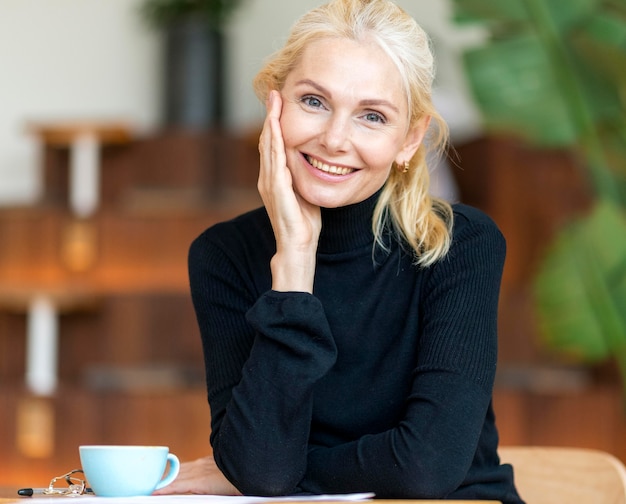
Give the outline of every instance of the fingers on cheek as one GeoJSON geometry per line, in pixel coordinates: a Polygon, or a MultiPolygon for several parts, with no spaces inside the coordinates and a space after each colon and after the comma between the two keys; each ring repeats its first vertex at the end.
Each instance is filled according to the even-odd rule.
{"type": "Polygon", "coordinates": [[[269,132],[269,128],[267,124],[263,129],[259,138],[259,142],[258,147],[261,154],[264,150],[269,140],[271,134],[269,132]]]}
{"type": "Polygon", "coordinates": [[[273,137],[273,138],[282,143],[283,141],[283,134],[281,125],[280,121],[277,118],[272,121],[271,125],[271,129],[273,137]]]}

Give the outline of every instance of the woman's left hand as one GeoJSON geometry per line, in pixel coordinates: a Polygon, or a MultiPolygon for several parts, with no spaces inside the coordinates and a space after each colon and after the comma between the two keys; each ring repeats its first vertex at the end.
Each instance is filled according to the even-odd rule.
{"type": "Polygon", "coordinates": [[[272,280],[272,289],[280,291],[297,291],[312,292],[315,269],[316,253],[321,227],[321,216],[319,207],[303,199],[294,189],[292,175],[287,163],[283,137],[280,124],[282,101],[280,93],[274,90],[270,92],[267,105],[267,115],[259,141],[260,165],[258,188],[272,225],[276,241],[276,253],[271,262],[272,280]]]}
{"type": "Polygon", "coordinates": [[[192,461],[182,463],[177,478],[169,485],[154,492],[154,495],[189,494],[216,495],[241,495],[241,493],[230,483],[217,466],[212,455],[192,461]]]}

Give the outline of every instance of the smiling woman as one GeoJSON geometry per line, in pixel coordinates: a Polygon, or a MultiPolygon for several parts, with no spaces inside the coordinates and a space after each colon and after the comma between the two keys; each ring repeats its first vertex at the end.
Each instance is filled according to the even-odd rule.
{"type": "Polygon", "coordinates": [[[195,240],[188,255],[191,290],[203,343],[211,417],[213,455],[183,465],[177,481],[159,493],[179,492],[268,495],[374,492],[378,498],[492,499],[507,504],[522,503],[515,489],[511,466],[499,464],[497,432],[491,398],[497,357],[497,304],[505,250],[503,235],[486,215],[466,206],[448,204],[430,196],[425,143],[437,148],[446,138],[446,130],[430,99],[434,64],[427,37],[415,21],[390,0],[334,0],[304,15],[295,25],[285,47],[272,56],[256,78],[255,89],[268,111],[259,142],[260,158],[258,187],[264,207],[209,228],[195,240]]]}

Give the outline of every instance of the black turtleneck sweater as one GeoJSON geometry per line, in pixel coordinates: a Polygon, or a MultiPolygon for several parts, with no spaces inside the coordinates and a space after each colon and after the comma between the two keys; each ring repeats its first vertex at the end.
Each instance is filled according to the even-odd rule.
{"type": "Polygon", "coordinates": [[[427,498],[494,499],[509,504],[521,502],[514,488],[511,466],[500,465],[497,453],[498,438],[491,401],[497,354],[497,306],[505,249],[504,238],[490,219],[471,207],[455,205],[453,240],[448,255],[428,269],[412,265],[412,256],[397,243],[391,243],[389,252],[374,251],[371,224],[376,195],[361,203],[338,209],[323,209],[313,293],[271,291],[270,259],[275,254],[275,240],[267,214],[262,208],[209,228],[190,246],[189,267],[192,296],[202,338],[212,422],[211,442],[216,463],[235,486],[247,495],[286,495],[300,493],[327,493],[374,492],[378,498],[427,498]]]}

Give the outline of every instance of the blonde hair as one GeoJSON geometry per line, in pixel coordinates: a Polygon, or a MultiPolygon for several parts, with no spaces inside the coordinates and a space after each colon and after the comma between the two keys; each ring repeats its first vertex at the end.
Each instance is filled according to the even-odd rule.
{"type": "Polygon", "coordinates": [[[413,126],[426,116],[432,118],[428,136],[409,162],[409,170],[405,173],[392,169],[382,191],[374,213],[372,225],[376,243],[384,249],[383,232],[389,224],[400,242],[406,243],[414,252],[416,265],[428,266],[445,256],[450,246],[452,223],[452,209],[446,201],[432,197],[429,193],[430,179],[426,158],[427,148],[443,152],[448,140],[448,127],[433,105],[431,93],[434,76],[434,61],[428,36],[412,17],[390,0],[332,0],[331,2],[308,12],[295,23],[283,48],[273,54],[254,79],[254,89],[259,99],[264,102],[270,91],[282,89],[288,75],[297,64],[309,43],[326,38],[345,38],[358,41],[374,40],[392,60],[400,73],[407,98],[409,124],[413,126]]]}

